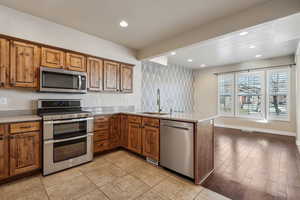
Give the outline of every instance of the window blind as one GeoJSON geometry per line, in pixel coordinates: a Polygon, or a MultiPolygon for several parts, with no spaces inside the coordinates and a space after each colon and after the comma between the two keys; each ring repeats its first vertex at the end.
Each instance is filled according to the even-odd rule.
{"type": "Polygon", "coordinates": [[[225,115],[234,115],[234,74],[225,74],[218,76],[218,82],[219,100],[218,98],[219,104],[218,102],[219,108],[219,113],[225,115]]]}

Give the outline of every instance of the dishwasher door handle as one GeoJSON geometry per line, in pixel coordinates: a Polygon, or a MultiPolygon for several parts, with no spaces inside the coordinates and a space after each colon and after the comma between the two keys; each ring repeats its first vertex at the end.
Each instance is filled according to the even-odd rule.
{"type": "Polygon", "coordinates": [[[163,126],[171,128],[179,129],[184,130],[191,130],[191,129],[184,127],[175,126],[169,125],[161,125],[163,126]]]}

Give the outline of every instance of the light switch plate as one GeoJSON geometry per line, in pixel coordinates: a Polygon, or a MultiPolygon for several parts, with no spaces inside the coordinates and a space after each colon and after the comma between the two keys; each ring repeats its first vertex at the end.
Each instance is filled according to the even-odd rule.
{"type": "Polygon", "coordinates": [[[7,103],[7,98],[5,97],[0,97],[0,105],[6,105],[7,103]]]}

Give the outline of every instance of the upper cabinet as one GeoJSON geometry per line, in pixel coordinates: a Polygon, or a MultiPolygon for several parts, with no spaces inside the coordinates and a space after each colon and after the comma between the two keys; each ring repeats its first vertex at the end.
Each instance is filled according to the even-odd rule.
{"type": "Polygon", "coordinates": [[[133,92],[133,67],[131,66],[126,65],[122,64],[121,67],[120,74],[121,72],[121,92],[129,93],[133,92]]]}
{"type": "Polygon", "coordinates": [[[119,91],[120,89],[120,64],[116,62],[108,61],[104,61],[104,91],[119,91]]]}
{"type": "Polygon", "coordinates": [[[89,57],[87,60],[87,64],[88,80],[88,86],[89,90],[94,91],[102,91],[103,89],[103,60],[89,57]]]}
{"type": "Polygon", "coordinates": [[[12,41],[11,45],[10,66],[10,82],[12,86],[19,87],[25,87],[36,88],[38,84],[38,70],[40,63],[40,48],[36,45],[31,44],[22,42],[12,41]]]}
{"type": "Polygon", "coordinates": [[[4,87],[8,84],[9,68],[9,41],[5,39],[1,39],[0,37],[0,88],[3,87],[4,87]]]}
{"type": "Polygon", "coordinates": [[[53,68],[57,68],[61,69],[64,68],[65,64],[65,53],[62,51],[54,49],[43,47],[42,48],[41,53],[42,51],[41,61],[41,65],[44,66],[53,68]]]}
{"type": "Polygon", "coordinates": [[[69,70],[84,72],[86,72],[86,57],[83,55],[67,52],[66,55],[66,69],[69,70]]]}

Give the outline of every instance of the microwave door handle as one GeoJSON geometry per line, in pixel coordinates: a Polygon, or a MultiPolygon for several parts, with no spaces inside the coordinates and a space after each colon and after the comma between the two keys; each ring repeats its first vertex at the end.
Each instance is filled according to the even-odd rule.
{"type": "Polygon", "coordinates": [[[78,78],[79,84],[78,85],[78,89],[81,90],[82,84],[81,75],[79,75],[78,78]]]}

